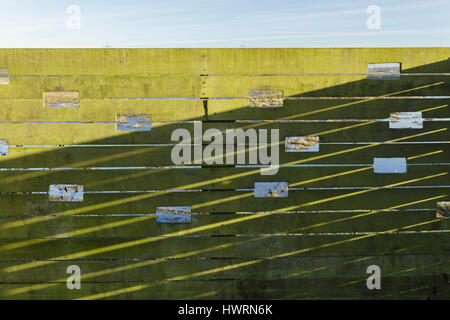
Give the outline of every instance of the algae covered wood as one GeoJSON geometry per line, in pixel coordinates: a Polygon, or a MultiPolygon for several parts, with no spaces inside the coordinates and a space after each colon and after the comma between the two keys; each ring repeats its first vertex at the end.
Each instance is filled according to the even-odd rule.
{"type": "Polygon", "coordinates": [[[449,134],[448,128],[450,48],[363,48],[281,49],[0,49],[0,299],[234,299],[447,299],[450,295],[446,274],[450,273],[448,204],[449,134]],[[228,129],[260,132],[276,130],[278,138],[268,142],[278,151],[275,175],[261,175],[260,164],[249,164],[252,148],[263,149],[244,138],[244,150],[226,149],[228,142],[201,140],[207,130],[224,137],[228,129]],[[188,144],[186,158],[220,145],[225,154],[213,156],[225,159],[227,152],[244,155],[245,163],[177,165],[172,161],[175,143],[188,144]],[[382,290],[367,290],[368,265],[379,265],[382,273],[382,290]],[[81,270],[81,290],[69,290],[66,285],[68,266],[77,264],[81,270]],[[195,130],[201,121],[203,131],[195,130]]]}

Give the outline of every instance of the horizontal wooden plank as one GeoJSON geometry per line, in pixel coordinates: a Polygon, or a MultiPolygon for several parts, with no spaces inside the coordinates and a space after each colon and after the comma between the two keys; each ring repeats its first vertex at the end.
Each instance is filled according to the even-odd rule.
{"type": "Polygon", "coordinates": [[[235,77],[207,77],[203,92],[206,97],[226,97],[232,98],[236,97],[243,98],[248,97],[248,91],[273,90],[283,90],[285,97],[299,97],[303,96],[312,97],[355,97],[392,95],[407,96],[443,96],[448,94],[449,90],[448,76],[425,76],[405,77],[395,81],[375,80],[367,80],[365,76],[313,76],[309,77],[301,76],[292,76],[288,77],[284,76],[237,76],[235,77]]]}
{"type": "Polygon", "coordinates": [[[151,115],[153,121],[170,121],[193,120],[200,120],[204,119],[204,108],[201,100],[117,100],[91,100],[83,101],[82,107],[74,108],[44,108],[42,101],[36,100],[31,101],[9,100],[7,101],[0,101],[0,122],[93,122],[116,122],[116,114],[147,114],[151,115]]]}
{"type": "MultiPolygon", "coordinates": [[[[148,132],[132,132],[116,131],[114,124],[0,124],[0,139],[7,139],[10,145],[54,145],[77,144],[133,144],[170,143],[172,132],[177,129],[188,129],[193,138],[193,123],[152,123],[152,129],[148,132]]],[[[447,122],[425,122],[423,130],[411,129],[394,130],[388,128],[389,124],[385,122],[369,123],[338,123],[334,122],[312,123],[239,123],[211,122],[202,124],[203,132],[210,128],[216,128],[223,132],[227,129],[247,129],[252,128],[256,130],[263,129],[278,129],[280,137],[313,135],[320,136],[322,142],[357,142],[387,141],[404,138],[398,141],[448,141],[449,134],[447,122]]]]}
{"type": "Polygon", "coordinates": [[[254,198],[253,192],[221,191],[191,192],[128,194],[85,194],[83,202],[76,203],[70,202],[48,202],[48,195],[12,195],[0,194],[0,200],[3,206],[1,214],[5,216],[41,215],[56,214],[64,215],[87,214],[142,214],[155,213],[158,206],[179,206],[191,205],[192,212],[251,212],[274,211],[315,210],[348,210],[371,209],[383,209],[401,205],[410,208],[431,208],[435,206],[438,198],[442,202],[449,196],[446,189],[433,188],[414,190],[407,189],[359,190],[312,190],[290,191],[288,198],[254,198]]]}
{"type": "MultiPolygon", "coordinates": [[[[54,240],[42,239],[34,239],[35,245],[17,247],[13,250],[0,250],[0,260],[22,260],[12,269],[1,269],[1,273],[15,272],[34,269],[41,266],[54,264],[58,260],[95,259],[136,259],[159,258],[175,255],[186,255],[200,257],[228,258],[232,257],[256,260],[255,264],[261,262],[262,258],[273,259],[288,257],[314,255],[318,256],[365,255],[379,255],[390,254],[394,251],[400,251],[404,254],[421,254],[436,255],[448,253],[449,247],[447,233],[426,233],[420,234],[413,233],[409,234],[385,234],[354,236],[258,236],[238,237],[234,236],[204,237],[177,237],[117,238],[58,239],[54,240]],[[35,260],[49,260],[47,261],[33,261],[35,260]]],[[[1,240],[4,246],[11,245],[18,240],[1,240]]]]}
{"type": "Polygon", "coordinates": [[[305,74],[324,74],[335,73],[339,74],[354,73],[367,73],[367,63],[402,62],[402,72],[445,72],[442,70],[449,70],[449,48],[430,48],[424,51],[420,48],[329,48],[313,49],[309,48],[295,49],[284,49],[208,49],[208,73],[213,74],[242,74],[244,70],[250,74],[269,74],[278,73],[283,74],[287,73],[292,74],[298,73],[305,74]]]}
{"type": "MultiPolygon", "coordinates": [[[[209,120],[257,120],[280,119],[289,120],[322,119],[378,119],[389,118],[390,113],[402,111],[411,112],[427,110],[422,117],[431,118],[446,118],[448,113],[448,106],[450,99],[409,99],[345,100],[285,100],[283,108],[275,110],[264,108],[249,108],[247,99],[222,100],[210,99],[207,108],[209,120]]],[[[151,114],[154,121],[206,120],[203,102],[198,100],[85,100],[80,108],[45,108],[41,100],[0,100],[0,122],[27,122],[90,121],[115,121],[116,114],[151,114]]]]}
{"type": "Polygon", "coordinates": [[[163,283],[85,283],[80,290],[68,290],[66,284],[44,285],[36,285],[45,288],[37,291],[27,290],[27,284],[6,284],[1,287],[0,298],[29,299],[37,300],[42,299],[129,299],[137,300],[148,299],[284,299],[412,299],[426,300],[435,299],[446,299],[449,293],[448,287],[439,276],[388,278],[384,280],[382,291],[376,290],[368,290],[364,282],[361,283],[360,278],[346,278],[306,279],[266,281],[254,280],[182,281],[163,283]],[[343,281],[350,282],[357,280],[356,284],[342,288],[343,281]],[[22,292],[11,296],[11,293],[22,292]]]}
{"type": "Polygon", "coordinates": [[[216,77],[187,76],[169,77],[165,76],[143,77],[123,76],[111,77],[105,76],[100,78],[96,77],[43,77],[35,78],[25,77],[11,78],[9,85],[4,87],[0,93],[0,99],[42,99],[42,92],[53,91],[79,91],[80,107],[83,107],[83,99],[134,98],[193,98],[197,97],[222,98],[248,98],[249,91],[272,90],[282,90],[285,97],[305,96],[312,97],[325,97],[329,96],[344,97],[379,96],[388,95],[411,96],[446,96],[449,91],[448,76],[423,76],[407,77],[396,81],[374,80],[367,80],[365,76],[250,76],[216,77]]]}
{"type": "MultiPolygon", "coordinates": [[[[287,279],[342,278],[342,288],[351,284],[345,284],[349,277],[357,277],[364,278],[368,265],[378,265],[382,273],[382,281],[390,277],[400,278],[406,276],[440,275],[450,271],[450,261],[448,255],[409,255],[393,254],[381,256],[337,256],[319,257],[315,256],[293,257],[262,261],[254,264],[252,260],[227,258],[222,259],[180,258],[174,260],[166,259],[151,259],[129,262],[118,260],[97,260],[59,261],[49,265],[37,267],[29,270],[2,273],[0,277],[1,282],[41,283],[46,282],[64,282],[68,276],[66,271],[68,266],[75,264],[81,269],[81,282],[122,282],[125,287],[125,282],[139,282],[162,281],[180,277],[186,280],[214,280],[237,279],[268,280],[287,279]],[[189,275],[199,274],[197,277],[189,275]]],[[[0,269],[11,269],[21,262],[0,262],[0,269]]]]}
{"type": "MultiPolygon", "coordinates": [[[[176,170],[70,171],[0,172],[0,283],[0,298],[170,298],[377,298],[443,298],[450,294],[446,275],[449,269],[448,219],[436,219],[434,209],[437,201],[448,200],[446,188],[366,190],[290,190],[288,198],[254,198],[251,191],[231,191],[237,188],[252,189],[255,181],[288,181],[295,187],[364,187],[389,185],[436,186],[447,184],[447,166],[410,166],[406,175],[377,175],[362,167],[282,168],[276,176],[262,176],[257,168],[211,168],[176,170]],[[49,202],[47,194],[7,194],[3,192],[47,191],[49,184],[82,184],[86,193],[82,203],[49,202]],[[154,216],[137,216],[132,214],[154,213],[157,206],[191,205],[193,213],[191,224],[180,225],[157,224],[154,216]],[[66,290],[65,281],[67,264],[80,264],[84,275],[95,274],[82,282],[82,290],[66,290]],[[379,264],[383,273],[382,291],[367,291],[365,267],[369,264],[379,264]],[[90,191],[150,190],[174,188],[216,190],[203,192],[94,194],[90,191]],[[234,214],[243,211],[284,211],[298,211],[284,214],[234,214]],[[380,212],[350,211],[387,208],[401,210],[380,212]],[[373,233],[398,228],[402,232],[387,234],[373,233]],[[56,280],[61,283],[53,285],[44,282],[56,280]]],[[[186,128],[192,133],[193,123],[157,123],[161,121],[204,120],[203,128],[279,129],[281,141],[286,136],[318,135],[322,143],[383,141],[395,139],[418,142],[449,141],[447,122],[425,122],[423,130],[390,130],[387,123],[329,122],[303,123],[230,123],[223,120],[265,120],[364,119],[387,118],[391,112],[411,112],[425,110],[424,117],[447,117],[448,99],[354,100],[285,100],[284,107],[277,110],[250,109],[246,98],[250,90],[283,90],[286,97],[409,95],[448,95],[448,76],[404,75],[397,81],[366,80],[367,63],[401,62],[403,72],[449,73],[449,48],[368,49],[75,49],[0,49],[0,68],[8,68],[9,82],[0,93],[0,138],[7,139],[10,145],[117,144],[143,144],[168,143],[174,129],[186,128]],[[96,121],[114,122],[117,114],[152,114],[151,132],[117,132],[114,124],[86,123],[96,121]],[[41,93],[46,91],[78,91],[81,99],[81,107],[45,109],[41,93]],[[226,97],[243,99],[209,100],[206,106],[200,99],[170,100],[139,99],[140,98],[171,98],[226,97]],[[75,121],[84,124],[18,124],[25,121],[38,122],[75,121]],[[116,100],[119,98],[139,98],[135,100],[116,100]]],[[[0,167],[129,166],[170,165],[171,146],[25,148],[13,146],[0,161],[0,167]]],[[[411,163],[447,162],[449,150],[446,143],[385,145],[367,148],[359,144],[338,145],[322,144],[319,153],[286,153],[280,148],[280,162],[307,163],[371,163],[373,157],[417,156],[411,163]]]]}
{"type": "MultiPolygon", "coordinates": [[[[11,148],[8,155],[0,164],[0,168],[43,168],[70,167],[74,168],[91,167],[118,167],[175,166],[173,152],[178,150],[171,146],[137,147],[125,147],[118,146],[116,147],[27,148],[11,148]]],[[[278,146],[278,158],[279,164],[372,164],[375,157],[413,157],[421,155],[428,155],[407,162],[410,163],[446,163],[449,158],[450,149],[448,143],[436,144],[402,144],[364,145],[335,145],[321,144],[318,152],[285,152],[285,145],[283,137],[278,146]]],[[[240,147],[234,146],[234,151],[227,153],[225,146],[219,145],[222,155],[204,153],[206,145],[201,149],[203,154],[203,164],[219,165],[250,164],[250,156],[256,156],[257,164],[261,164],[258,146],[244,146],[240,147]],[[233,155],[234,159],[231,163],[227,163],[227,157],[233,155]],[[244,157],[245,162],[239,162],[241,157],[244,157]],[[210,164],[206,161],[216,161],[210,164]]],[[[188,146],[191,153],[191,165],[194,161],[194,150],[193,146],[188,146]]]]}
{"type": "MultiPolygon", "coordinates": [[[[428,166],[408,166],[408,174],[374,174],[371,167],[288,167],[280,168],[277,174],[273,176],[265,176],[260,174],[260,168],[240,168],[210,167],[198,169],[158,169],[136,170],[89,170],[67,171],[45,171],[23,172],[18,171],[0,172],[0,192],[47,192],[50,184],[69,183],[75,183],[84,186],[84,191],[129,191],[189,189],[204,190],[229,190],[254,188],[254,182],[287,181],[293,188],[348,187],[382,187],[409,180],[407,186],[437,186],[448,185],[448,175],[436,176],[448,171],[448,166],[428,166]],[[429,179],[421,179],[430,176],[435,176],[429,179]]],[[[448,189],[440,189],[445,193],[448,189]]],[[[419,190],[410,190],[414,192],[419,190]]]]}
{"type": "Polygon", "coordinates": [[[146,77],[121,76],[116,77],[112,76],[105,76],[100,79],[96,77],[41,77],[37,78],[25,77],[10,78],[10,84],[4,87],[0,93],[0,99],[43,99],[43,92],[52,91],[75,91],[79,92],[80,104],[81,109],[83,106],[83,99],[127,98],[149,98],[172,97],[192,98],[201,96],[201,86],[202,82],[200,76],[190,76],[168,77],[164,76],[146,77]]]}
{"type": "Polygon", "coordinates": [[[33,75],[52,74],[73,75],[80,74],[192,74],[312,74],[334,73],[338,74],[359,73],[366,74],[368,63],[402,62],[402,72],[448,72],[449,68],[448,57],[450,53],[449,48],[297,48],[205,49],[106,49],[1,49],[0,53],[2,66],[9,68],[10,75],[24,74],[33,75]]]}
{"type": "Polygon", "coordinates": [[[285,234],[290,232],[300,235],[314,233],[318,234],[350,233],[379,232],[409,226],[408,230],[420,231],[437,230],[448,230],[450,226],[450,219],[441,219],[436,221],[436,211],[406,211],[401,212],[393,211],[369,212],[368,211],[350,212],[328,212],[274,214],[257,217],[248,216],[249,220],[234,224],[227,223],[244,216],[233,214],[201,214],[192,216],[192,223],[174,226],[162,223],[156,223],[154,215],[138,217],[130,216],[98,216],[50,217],[46,220],[28,225],[29,218],[0,218],[0,238],[18,238],[16,242],[21,243],[23,238],[98,237],[140,237],[159,236],[192,230],[192,234],[199,235],[241,235],[264,234],[285,234]],[[204,229],[198,227],[219,225],[219,228],[204,229]],[[17,228],[1,228],[12,224],[21,226],[17,228]]]}
{"type": "Polygon", "coordinates": [[[284,100],[284,107],[275,109],[263,108],[250,108],[247,99],[234,99],[232,100],[220,99],[208,101],[208,120],[294,120],[317,119],[385,119],[390,117],[390,113],[399,112],[411,112],[427,110],[423,114],[423,118],[446,118],[448,114],[448,107],[450,99],[389,99],[357,100],[352,99],[306,100],[284,100]]]}
{"type": "Polygon", "coordinates": [[[1,49],[2,65],[9,67],[10,73],[16,75],[79,75],[94,74],[106,75],[129,74],[200,74],[203,59],[201,50],[171,49],[111,49],[106,49],[1,49]]]}
{"type": "Polygon", "coordinates": [[[288,198],[254,198],[253,192],[220,191],[161,193],[127,194],[85,194],[84,201],[79,203],[65,202],[48,202],[48,195],[0,195],[0,199],[3,205],[1,214],[5,216],[63,214],[118,214],[141,213],[155,213],[158,206],[170,206],[191,205],[192,212],[243,212],[310,210],[341,210],[382,209],[389,208],[393,206],[411,204],[407,208],[431,208],[435,206],[437,197],[443,201],[448,197],[448,190],[434,188],[413,190],[409,189],[357,190],[313,190],[291,191],[288,198]]]}

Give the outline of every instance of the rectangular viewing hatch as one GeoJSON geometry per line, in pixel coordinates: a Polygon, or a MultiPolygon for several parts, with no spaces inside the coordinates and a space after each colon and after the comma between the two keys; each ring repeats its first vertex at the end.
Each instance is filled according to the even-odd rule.
{"type": "Polygon", "coordinates": [[[250,107],[269,108],[279,108],[283,107],[283,102],[284,98],[283,91],[279,90],[265,90],[261,91],[249,91],[249,103],[250,107]]]}
{"type": "Polygon", "coordinates": [[[164,207],[157,207],[156,212],[156,221],[159,223],[191,223],[191,210],[190,206],[166,206],[164,207]]]}
{"type": "Polygon", "coordinates": [[[43,92],[44,107],[53,108],[63,108],[67,107],[72,108],[76,108],[80,106],[79,93],[77,92],[72,91],[68,92],[43,92]]]}
{"type": "Polygon", "coordinates": [[[374,165],[374,173],[406,173],[407,169],[406,158],[374,158],[373,167],[374,165]]]}
{"type": "Polygon", "coordinates": [[[289,186],[288,182],[255,182],[254,187],[254,197],[256,198],[279,197],[288,197],[288,194],[289,186]]]}
{"type": "Polygon", "coordinates": [[[386,80],[396,80],[400,79],[401,69],[401,64],[399,63],[370,63],[369,65],[368,63],[368,68],[367,79],[386,80]]]}

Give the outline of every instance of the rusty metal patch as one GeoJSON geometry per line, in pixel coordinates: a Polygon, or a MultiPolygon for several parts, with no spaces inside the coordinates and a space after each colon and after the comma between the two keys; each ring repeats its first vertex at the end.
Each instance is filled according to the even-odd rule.
{"type": "Polygon", "coordinates": [[[44,107],[54,108],[67,107],[80,107],[79,92],[43,92],[44,107]]]}
{"type": "Polygon", "coordinates": [[[279,90],[265,90],[263,91],[249,91],[249,103],[250,107],[273,108],[278,108],[283,107],[283,102],[284,98],[283,91],[279,90]]]}
{"type": "Polygon", "coordinates": [[[84,194],[83,185],[61,184],[54,185],[50,185],[49,190],[49,201],[68,202],[82,202],[84,199],[84,194]]]}
{"type": "Polygon", "coordinates": [[[156,221],[159,223],[191,223],[191,206],[168,206],[166,207],[157,207],[156,212],[156,221]]]}
{"type": "Polygon", "coordinates": [[[450,217],[450,202],[448,201],[444,202],[437,202],[437,206],[436,217],[440,218],[449,217],[450,217]]]}
{"type": "Polygon", "coordinates": [[[389,128],[394,129],[400,129],[404,128],[415,129],[422,129],[423,127],[423,123],[422,112],[397,112],[395,113],[391,113],[390,115],[389,124],[389,128]]]}
{"type": "Polygon", "coordinates": [[[9,147],[8,142],[8,140],[4,139],[0,139],[0,156],[7,156],[8,154],[9,147]]]}
{"type": "Polygon", "coordinates": [[[116,117],[116,131],[151,131],[151,115],[144,114],[134,115],[121,115],[117,114],[116,117]]]}
{"type": "Polygon", "coordinates": [[[374,173],[406,173],[407,169],[406,158],[374,158],[373,167],[374,165],[374,173]]]}
{"type": "Polygon", "coordinates": [[[4,68],[0,68],[0,85],[7,85],[9,84],[9,80],[8,69],[4,68]]]}
{"type": "Polygon", "coordinates": [[[388,80],[396,80],[400,79],[401,67],[400,63],[375,63],[373,64],[368,64],[368,68],[367,79],[388,80]]]}
{"type": "Polygon", "coordinates": [[[255,182],[254,185],[254,196],[255,198],[278,197],[288,197],[289,186],[288,182],[255,182]]]}
{"type": "Polygon", "coordinates": [[[285,152],[318,152],[319,150],[319,137],[317,136],[302,136],[298,137],[286,137],[285,140],[285,152]]]}

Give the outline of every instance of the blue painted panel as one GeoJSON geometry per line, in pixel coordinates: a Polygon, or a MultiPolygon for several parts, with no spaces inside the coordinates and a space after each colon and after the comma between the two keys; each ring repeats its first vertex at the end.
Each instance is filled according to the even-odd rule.
{"type": "Polygon", "coordinates": [[[156,221],[159,223],[191,223],[191,210],[190,206],[169,206],[167,207],[158,207],[156,210],[156,221]]]}
{"type": "Polygon", "coordinates": [[[7,156],[8,154],[9,147],[8,142],[8,140],[4,139],[0,139],[0,156],[7,156]]]}
{"type": "Polygon", "coordinates": [[[374,158],[374,173],[406,173],[407,169],[406,158],[374,158]]]}
{"type": "Polygon", "coordinates": [[[390,116],[389,124],[389,128],[394,129],[400,129],[404,128],[415,129],[422,129],[423,127],[423,122],[422,113],[420,112],[398,112],[394,113],[391,113],[390,116]]]}
{"type": "Polygon", "coordinates": [[[84,199],[84,192],[83,185],[61,184],[54,185],[50,185],[49,190],[49,201],[68,202],[82,202],[84,199]]]}

